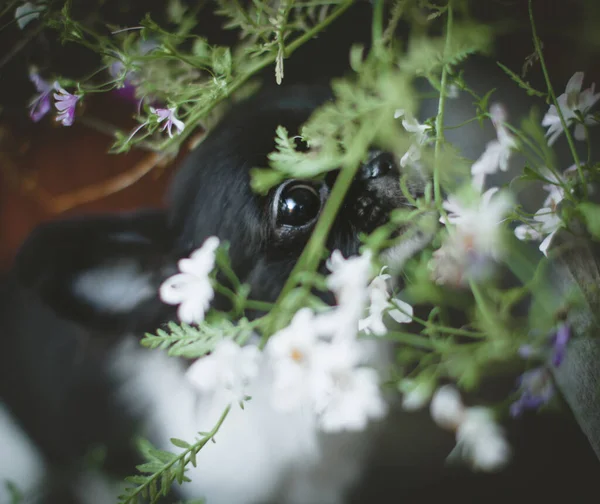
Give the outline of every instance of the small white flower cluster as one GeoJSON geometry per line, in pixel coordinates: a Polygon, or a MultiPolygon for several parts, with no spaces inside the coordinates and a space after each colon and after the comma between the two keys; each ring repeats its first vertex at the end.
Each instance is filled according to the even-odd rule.
{"type": "MultiPolygon", "coordinates": [[[[550,183],[543,186],[543,189],[548,192],[547,196],[542,207],[534,214],[533,219],[528,220],[523,224],[516,227],[514,231],[517,238],[521,240],[542,240],[539,249],[544,255],[547,255],[547,250],[554,236],[559,229],[563,227],[563,223],[557,212],[559,203],[565,198],[565,190],[563,186],[565,182],[564,176],[556,176],[547,169],[543,174],[550,183]]],[[[564,171],[564,175],[572,173],[576,170],[576,166],[574,165],[564,171]]]]}
{"type": "MultiPolygon", "coordinates": [[[[600,98],[600,94],[594,94],[596,83],[592,83],[591,87],[581,91],[584,76],[584,72],[576,72],[568,82],[564,93],[557,97],[558,108],[554,105],[550,106],[542,121],[542,126],[548,127],[546,135],[548,139],[548,144],[553,145],[564,130],[559,115],[559,109],[562,114],[568,128],[575,122],[574,137],[578,140],[585,140],[585,127],[598,124],[596,120],[590,116],[590,110],[600,98]]],[[[561,174],[557,175],[546,169],[542,174],[550,183],[542,186],[548,193],[542,208],[535,212],[533,219],[529,219],[522,225],[516,227],[514,233],[519,240],[542,240],[539,249],[546,256],[552,240],[558,230],[563,227],[563,223],[557,212],[559,203],[565,198],[566,175],[577,171],[577,166],[573,165],[561,174]]]]}
{"type": "MultiPolygon", "coordinates": [[[[489,273],[494,261],[500,258],[503,252],[502,229],[501,225],[512,204],[512,198],[506,192],[499,192],[498,188],[491,188],[467,205],[454,196],[450,196],[443,204],[444,209],[448,212],[447,219],[449,226],[449,234],[440,248],[434,254],[430,266],[432,270],[432,276],[437,283],[458,287],[466,285],[470,280],[475,281],[483,280],[489,273]]],[[[446,223],[443,217],[439,221],[446,223]]]]}
{"type": "Polygon", "coordinates": [[[497,138],[488,143],[484,152],[480,157],[471,167],[472,180],[474,187],[480,191],[483,190],[486,175],[496,174],[498,170],[506,172],[508,169],[508,163],[511,153],[517,146],[515,138],[510,133],[505,125],[507,114],[505,108],[499,104],[493,104],[490,108],[490,113],[493,126],[496,130],[497,138]]]}
{"type": "Polygon", "coordinates": [[[406,153],[401,157],[400,164],[402,168],[406,167],[409,163],[416,165],[418,164],[421,158],[421,150],[427,143],[431,139],[428,135],[431,129],[428,125],[421,124],[413,117],[405,113],[404,109],[396,109],[394,116],[395,119],[403,117],[402,124],[405,130],[413,135],[414,139],[406,153]]]}
{"type": "MultiPolygon", "coordinates": [[[[600,93],[594,95],[595,87],[595,83],[585,90],[581,91],[584,77],[584,72],[577,72],[569,79],[564,93],[557,97],[557,102],[567,127],[575,123],[574,135],[575,139],[582,141],[586,138],[585,130],[585,126],[597,125],[597,121],[589,115],[590,110],[600,98],[600,93]]],[[[547,136],[549,145],[553,145],[564,130],[560,118],[558,109],[555,105],[551,105],[542,120],[542,126],[548,127],[547,136]]]]}
{"type": "MultiPolygon", "coordinates": [[[[211,354],[196,361],[188,370],[189,379],[201,392],[225,395],[229,402],[242,402],[248,398],[247,392],[260,372],[268,372],[272,408],[279,412],[306,411],[314,415],[319,426],[323,431],[363,430],[371,419],[378,419],[385,415],[387,408],[379,387],[379,375],[377,370],[367,365],[371,342],[358,339],[358,331],[380,335],[386,331],[382,316],[387,312],[395,320],[402,323],[412,321],[412,307],[403,301],[391,297],[386,282],[391,278],[383,271],[369,283],[371,276],[371,252],[346,259],[336,250],[327,263],[331,273],[327,278],[327,285],[336,296],[337,305],[321,313],[305,308],[298,311],[288,326],[273,334],[262,354],[254,344],[241,347],[228,338],[218,344],[211,354]]],[[[214,293],[208,275],[214,267],[214,255],[219,243],[217,237],[211,237],[188,259],[182,259],[179,263],[180,273],[166,280],[160,288],[160,297],[168,304],[179,304],[178,315],[183,322],[193,323],[202,321],[214,293]]]]}
{"type": "Polygon", "coordinates": [[[201,247],[192,253],[189,258],[181,259],[178,263],[178,267],[181,272],[169,278],[160,286],[159,295],[163,302],[174,305],[179,305],[178,316],[181,321],[190,324],[201,322],[207,310],[214,295],[213,287],[208,276],[215,266],[215,252],[219,245],[219,239],[213,236],[207,239],[201,247]]]}
{"type": "Polygon", "coordinates": [[[501,192],[497,187],[493,187],[481,194],[485,183],[485,177],[500,170],[507,171],[510,153],[516,148],[516,141],[504,124],[506,117],[506,110],[499,104],[495,104],[490,107],[491,118],[497,134],[497,139],[488,143],[484,152],[471,168],[472,184],[476,194],[469,203],[452,194],[443,204],[443,208],[448,212],[447,219],[441,216],[440,221],[448,226],[449,234],[442,246],[436,251],[430,264],[433,278],[437,283],[460,287],[465,285],[470,280],[480,280],[489,274],[493,262],[501,257],[503,244],[501,225],[512,204],[512,198],[505,192],[501,192]]]}
{"type": "Polygon", "coordinates": [[[490,410],[483,407],[465,407],[457,389],[449,384],[439,388],[433,396],[430,406],[430,413],[435,423],[442,428],[455,432],[457,444],[450,457],[459,456],[468,462],[474,469],[488,472],[502,469],[509,460],[511,451],[502,430],[494,420],[490,410]]]}

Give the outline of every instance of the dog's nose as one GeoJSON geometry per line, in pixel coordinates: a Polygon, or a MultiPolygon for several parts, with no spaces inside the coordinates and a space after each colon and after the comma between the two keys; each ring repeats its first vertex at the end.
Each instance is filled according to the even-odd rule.
{"type": "Polygon", "coordinates": [[[393,156],[385,152],[377,151],[372,153],[368,160],[361,166],[357,175],[357,179],[365,181],[365,180],[378,178],[382,177],[392,170],[395,166],[393,156]]]}

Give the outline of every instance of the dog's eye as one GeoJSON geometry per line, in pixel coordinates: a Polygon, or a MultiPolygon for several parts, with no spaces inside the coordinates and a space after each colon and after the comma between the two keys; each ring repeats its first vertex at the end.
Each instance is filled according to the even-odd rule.
{"type": "Polygon", "coordinates": [[[319,214],[321,207],[321,199],[317,190],[309,185],[301,183],[291,183],[281,188],[276,203],[276,222],[278,226],[286,226],[301,227],[313,221],[319,214]]]}

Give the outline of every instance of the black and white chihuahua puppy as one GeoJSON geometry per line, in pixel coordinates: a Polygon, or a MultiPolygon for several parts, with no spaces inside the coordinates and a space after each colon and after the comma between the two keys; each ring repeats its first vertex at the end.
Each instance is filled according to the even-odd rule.
{"type": "MultiPolygon", "coordinates": [[[[274,150],[275,127],[282,125],[293,135],[317,107],[331,98],[328,87],[299,85],[270,90],[234,107],[189,157],[174,178],[167,210],[146,210],[133,213],[88,217],[46,223],[35,230],[20,250],[14,266],[0,286],[0,481],[6,480],[24,494],[24,502],[61,504],[114,503],[120,489],[112,483],[134,473],[139,459],[133,440],[140,434],[160,449],[173,450],[170,437],[192,441],[198,432],[210,430],[218,416],[209,399],[193,388],[185,377],[186,362],[139,346],[139,337],[176,318],[175,308],[160,301],[158,291],[162,282],[177,271],[176,262],[201,246],[210,235],[229,243],[230,262],[239,279],[250,286],[253,299],[272,301],[277,297],[311,233],[335,180],[335,173],[318,183],[288,180],[262,197],[250,190],[250,168],[267,165],[267,154],[274,150]]],[[[543,481],[562,476],[572,498],[591,474],[574,470],[573,457],[585,457],[593,471],[593,454],[573,424],[538,422],[512,439],[532,452],[515,451],[515,463],[502,477],[474,476],[441,469],[454,439],[434,428],[427,414],[391,415],[362,433],[320,434],[303,414],[282,414],[271,409],[259,379],[244,410],[234,407],[215,440],[198,454],[198,467],[187,474],[193,480],[175,489],[178,498],[206,498],[209,504],[313,504],[375,502],[397,502],[402,495],[409,502],[437,502],[451,493],[469,502],[481,502],[483,498],[512,498],[526,495],[525,486],[538,497],[560,495],[553,485],[544,492],[543,481]],[[551,433],[560,428],[560,439],[551,433]]],[[[399,169],[392,155],[374,149],[361,167],[328,237],[327,247],[349,256],[358,253],[359,236],[385,222],[391,210],[407,204],[398,186],[399,169]]],[[[417,196],[423,189],[423,181],[417,177],[409,185],[417,196]]],[[[9,502],[9,491],[0,484],[0,503],[9,502]]],[[[225,301],[216,297],[214,307],[226,309],[225,301]]],[[[379,364],[386,364],[390,356],[382,351],[379,364]]]]}
{"type": "MultiPolygon", "coordinates": [[[[160,284],[176,271],[176,262],[201,246],[209,235],[229,243],[230,262],[239,279],[250,286],[252,299],[275,301],[310,235],[336,177],[332,175],[319,184],[289,179],[263,197],[250,190],[250,168],[268,165],[267,154],[274,150],[275,129],[282,124],[293,134],[315,109],[330,98],[329,88],[315,85],[291,87],[260,94],[230,111],[185,162],[171,186],[169,208],[45,223],[33,232],[20,251],[13,270],[3,284],[0,303],[1,338],[0,393],[5,423],[18,424],[33,448],[19,462],[11,449],[0,451],[0,476],[25,490],[48,481],[41,502],[103,502],[97,494],[104,483],[90,483],[90,475],[81,470],[83,458],[97,450],[103,453],[102,469],[120,477],[135,473],[136,454],[131,441],[139,433],[162,449],[173,450],[169,438],[194,439],[198,431],[209,431],[215,419],[208,400],[197,393],[185,380],[185,364],[158,351],[142,349],[138,337],[177,317],[173,308],[162,303],[157,295],[160,284]]],[[[245,411],[234,409],[225,423],[216,441],[199,454],[198,468],[189,474],[192,480],[179,489],[183,497],[205,497],[210,504],[282,503],[321,504],[341,502],[359,476],[367,446],[365,434],[320,435],[304,414],[283,414],[272,411],[258,384],[245,411]]],[[[328,249],[339,249],[346,257],[358,253],[359,233],[369,232],[386,221],[390,211],[406,203],[398,184],[399,170],[391,155],[375,150],[363,164],[329,235],[328,249]]],[[[414,192],[422,190],[423,183],[414,181],[414,192]]],[[[217,298],[214,303],[217,308],[224,302],[217,298]]]]}

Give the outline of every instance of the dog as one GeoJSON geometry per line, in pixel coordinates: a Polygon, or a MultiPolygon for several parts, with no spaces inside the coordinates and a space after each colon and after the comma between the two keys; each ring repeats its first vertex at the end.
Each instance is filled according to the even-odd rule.
{"type": "MultiPolygon", "coordinates": [[[[84,456],[97,445],[104,451],[103,470],[121,476],[134,473],[136,454],[130,442],[135,432],[142,432],[161,449],[173,449],[169,438],[193,439],[197,432],[210,429],[210,405],[184,380],[185,364],[155,351],[143,350],[138,337],[176,318],[174,308],[159,301],[158,286],[176,271],[176,262],[201,246],[210,235],[228,243],[231,265],[240,280],[249,286],[252,299],[275,301],[315,226],[336,176],[319,181],[287,180],[262,197],[250,189],[250,168],[268,165],[267,154],[274,150],[275,129],[280,125],[295,133],[317,107],[331,99],[329,87],[300,85],[263,93],[231,110],[185,162],[172,183],[167,210],[144,210],[135,213],[82,218],[46,223],[35,230],[20,250],[15,267],[3,284],[2,317],[4,324],[1,398],[43,457],[45,470],[54,474],[48,500],[82,499],[88,490],[63,488],[84,456]]],[[[361,435],[319,436],[311,422],[301,415],[276,415],[257,386],[245,411],[232,411],[216,443],[199,456],[198,476],[180,489],[185,497],[207,497],[211,503],[339,503],[358,475],[366,447],[361,435]]],[[[385,221],[391,210],[407,203],[398,186],[399,169],[390,154],[373,150],[362,166],[328,238],[328,250],[339,249],[347,257],[358,253],[359,233],[370,232],[385,221]]],[[[213,306],[225,310],[227,301],[216,296],[213,306]]]]}
{"type": "MultiPolygon", "coordinates": [[[[24,242],[11,272],[2,281],[0,293],[1,346],[0,359],[0,475],[24,495],[25,502],[74,503],[113,503],[122,489],[116,482],[133,473],[141,461],[133,441],[140,434],[160,449],[175,451],[171,437],[192,441],[199,431],[209,431],[220,412],[185,379],[186,362],[140,346],[138,338],[177,318],[174,307],[161,302],[157,293],[162,282],[177,271],[176,264],[213,235],[228,243],[231,266],[240,280],[249,286],[252,299],[275,301],[312,231],[335,180],[335,172],[321,181],[287,180],[264,195],[255,194],[250,188],[250,168],[267,165],[267,154],[274,150],[275,129],[281,124],[293,135],[316,108],[332,98],[328,86],[296,85],[264,92],[233,108],[190,155],[172,181],[167,210],[147,209],[125,214],[82,217],[43,224],[24,242]]],[[[497,496],[513,497],[525,481],[537,491],[549,474],[570,474],[568,481],[581,487],[586,475],[569,473],[568,455],[559,463],[539,440],[551,430],[561,427],[564,439],[554,441],[565,453],[592,460],[573,424],[535,422],[520,443],[530,448],[517,455],[517,465],[504,476],[475,476],[443,468],[443,459],[452,447],[452,437],[435,429],[426,414],[409,416],[390,413],[389,418],[360,433],[320,434],[303,414],[283,415],[272,410],[262,390],[260,375],[245,409],[233,408],[215,441],[198,454],[198,467],[187,474],[192,481],[174,489],[174,498],[206,498],[210,504],[320,504],[369,501],[392,502],[404,494],[410,501],[431,502],[452,491],[476,502],[494,488],[497,496]]],[[[391,210],[408,204],[398,187],[399,166],[390,154],[373,149],[363,162],[328,237],[327,248],[351,256],[358,252],[360,233],[368,233],[386,220],[391,210]]],[[[410,186],[417,197],[426,181],[416,179],[410,186]]],[[[212,307],[227,310],[227,300],[216,296],[212,307]]],[[[384,353],[375,365],[384,365],[391,356],[384,353]]]]}

